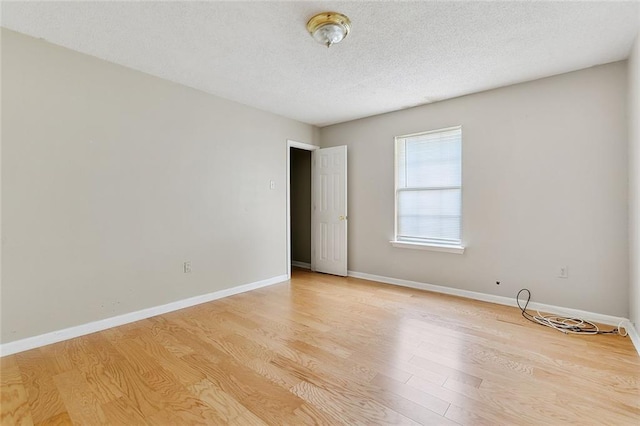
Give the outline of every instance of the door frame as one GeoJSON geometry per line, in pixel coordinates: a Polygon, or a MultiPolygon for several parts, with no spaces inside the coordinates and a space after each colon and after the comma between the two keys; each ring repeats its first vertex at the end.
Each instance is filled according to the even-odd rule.
{"type": "MultiPolygon", "coordinates": [[[[286,156],[286,250],[286,263],[287,279],[291,279],[291,211],[290,188],[290,183],[291,173],[290,175],[291,160],[290,149],[295,148],[310,151],[314,151],[320,148],[319,146],[287,139],[286,156]]],[[[313,233],[312,231],[311,242],[313,248],[313,233]]],[[[313,267],[313,254],[311,259],[312,269],[313,267]]],[[[313,182],[312,187],[311,189],[313,195],[313,182]]]]}

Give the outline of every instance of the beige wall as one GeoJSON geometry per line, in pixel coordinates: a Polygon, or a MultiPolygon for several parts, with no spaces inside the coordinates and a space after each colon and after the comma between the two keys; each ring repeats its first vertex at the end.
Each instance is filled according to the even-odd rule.
{"type": "Polygon", "coordinates": [[[636,37],[629,61],[629,187],[629,217],[630,279],[630,320],[635,323],[636,329],[640,329],[640,35],[636,37]]]}
{"type": "Polygon", "coordinates": [[[314,127],[225,100],[3,29],[2,34],[2,342],[7,342],[227,288],[286,274],[286,139],[313,143],[314,127]],[[184,275],[181,262],[191,260],[194,272],[184,275]],[[270,179],[276,182],[276,190],[269,190],[270,179]]]}
{"type": "Polygon", "coordinates": [[[302,149],[291,148],[290,162],[291,166],[290,174],[291,180],[290,190],[291,200],[291,260],[300,262],[311,263],[311,151],[302,150],[302,149]]]}
{"type": "Polygon", "coordinates": [[[349,151],[349,270],[515,298],[519,288],[530,288],[535,301],[612,315],[628,316],[628,258],[626,61],[585,70],[332,126],[321,129],[321,147],[347,144],[349,151]],[[394,136],[456,125],[463,125],[463,240],[468,248],[463,255],[395,248],[390,245],[394,227],[394,136]],[[565,264],[569,267],[569,279],[558,278],[558,269],[565,264]]]}

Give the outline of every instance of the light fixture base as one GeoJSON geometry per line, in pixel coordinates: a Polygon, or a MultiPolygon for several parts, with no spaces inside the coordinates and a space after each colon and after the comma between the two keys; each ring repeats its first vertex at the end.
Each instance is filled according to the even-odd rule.
{"type": "Polygon", "coordinates": [[[349,18],[341,13],[333,12],[324,12],[313,16],[307,23],[307,29],[313,38],[320,43],[324,44],[328,47],[343,40],[349,33],[351,28],[351,23],[349,18]]]}

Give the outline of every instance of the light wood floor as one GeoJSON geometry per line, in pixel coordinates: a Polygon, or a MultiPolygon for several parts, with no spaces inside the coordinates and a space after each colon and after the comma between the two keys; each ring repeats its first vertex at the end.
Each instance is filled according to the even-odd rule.
{"type": "Polygon", "coordinates": [[[472,425],[575,424],[640,425],[640,360],[629,339],[618,336],[571,336],[524,321],[518,309],[348,278],[334,277],[297,270],[288,282],[11,356],[1,358],[1,424],[151,424],[155,425],[196,424],[282,425],[287,424],[468,424],[472,425]]]}

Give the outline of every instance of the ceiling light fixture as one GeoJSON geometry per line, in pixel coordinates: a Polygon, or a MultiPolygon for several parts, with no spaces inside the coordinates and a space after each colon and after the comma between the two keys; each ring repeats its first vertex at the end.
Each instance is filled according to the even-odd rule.
{"type": "Polygon", "coordinates": [[[338,43],[344,39],[349,34],[351,23],[348,17],[342,14],[335,12],[323,12],[312,17],[307,24],[307,28],[309,32],[315,40],[329,47],[333,44],[338,43]]]}

